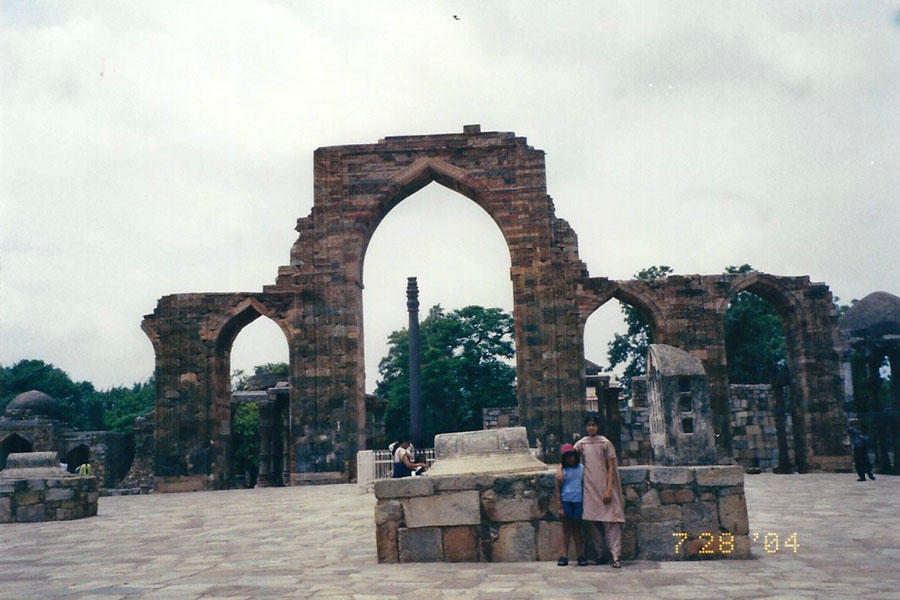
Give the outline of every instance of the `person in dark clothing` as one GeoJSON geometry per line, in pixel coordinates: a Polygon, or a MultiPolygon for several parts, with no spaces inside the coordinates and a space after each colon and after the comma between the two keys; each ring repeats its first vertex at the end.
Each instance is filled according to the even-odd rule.
{"type": "Polygon", "coordinates": [[[869,459],[869,450],[871,442],[869,436],[865,434],[856,427],[851,427],[849,431],[851,435],[853,448],[854,465],[859,478],[858,481],[865,481],[866,474],[873,481],[875,478],[872,472],[872,466],[869,459]]]}

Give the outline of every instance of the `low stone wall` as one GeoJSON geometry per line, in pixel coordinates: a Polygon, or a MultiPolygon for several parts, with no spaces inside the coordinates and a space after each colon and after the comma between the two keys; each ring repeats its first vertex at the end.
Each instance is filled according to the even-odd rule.
{"type": "Polygon", "coordinates": [[[52,467],[48,464],[56,461],[56,452],[39,453],[11,454],[7,469],[0,473],[0,523],[49,521],[77,519],[96,515],[98,503],[98,481],[94,476],[84,477],[70,474],[57,467],[52,467]]]}
{"type": "MultiPolygon", "coordinates": [[[[486,562],[557,560],[563,531],[553,503],[555,469],[544,472],[528,474],[428,476],[376,481],[375,519],[378,562],[486,562]]],[[[623,559],[675,560],[692,559],[748,558],[750,554],[747,511],[743,487],[743,469],[738,466],[659,467],[620,467],[626,503],[626,522],[623,532],[623,559]]]]}

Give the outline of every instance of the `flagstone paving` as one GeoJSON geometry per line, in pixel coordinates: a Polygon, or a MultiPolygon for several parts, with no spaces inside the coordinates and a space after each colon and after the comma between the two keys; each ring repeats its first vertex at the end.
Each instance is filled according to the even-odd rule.
{"type": "Polygon", "coordinates": [[[880,476],[877,481],[861,483],[852,474],[818,474],[783,476],[765,474],[745,477],[751,530],[759,534],[751,559],[696,562],[630,562],[621,571],[604,566],[558,568],[553,562],[377,565],[373,519],[374,498],[351,485],[281,488],[100,498],[99,516],[76,521],[0,525],[0,599],[46,598],[124,600],[140,599],[293,598],[376,600],[391,598],[439,600],[608,598],[725,599],[766,598],[816,599],[825,598],[900,599],[900,477],[880,476]],[[784,547],[784,540],[796,531],[797,549],[784,547]]]}

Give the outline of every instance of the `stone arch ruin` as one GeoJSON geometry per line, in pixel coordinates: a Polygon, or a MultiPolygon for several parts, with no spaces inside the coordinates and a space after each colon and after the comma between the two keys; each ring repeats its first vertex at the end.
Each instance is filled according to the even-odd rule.
{"type": "Polygon", "coordinates": [[[230,472],[230,400],[229,363],[231,343],[242,328],[262,315],[278,323],[288,341],[290,369],[290,483],[348,479],[356,451],[365,447],[365,400],[363,355],[362,268],[368,243],[383,218],[399,202],[434,181],[469,198],[489,214],[501,230],[510,252],[514,307],[518,404],[531,440],[553,449],[580,429],[583,398],[583,328],[588,315],[615,296],[637,307],[653,324],[655,341],[679,347],[700,358],[709,375],[711,401],[727,445],[725,352],[722,319],[730,296],[755,286],[776,298],[791,298],[782,304],[796,344],[796,364],[805,413],[809,458],[843,455],[835,322],[829,289],[806,279],[764,275],[672,276],[660,281],[615,281],[590,276],[578,254],[576,233],[556,215],[546,185],[544,153],[510,132],[481,132],[479,126],[466,126],[461,134],[386,137],[377,143],[319,148],[314,152],[314,203],[310,214],[297,220],[298,237],[290,250],[290,264],[280,267],[275,282],[258,293],[193,293],[164,296],[142,324],[156,351],[156,444],[154,468],[158,490],[175,491],[226,487],[230,472]]]}
{"type": "Polygon", "coordinates": [[[12,433],[3,438],[0,442],[0,470],[5,469],[8,456],[13,453],[21,453],[30,452],[34,449],[32,443],[25,437],[16,433],[12,433]]]}

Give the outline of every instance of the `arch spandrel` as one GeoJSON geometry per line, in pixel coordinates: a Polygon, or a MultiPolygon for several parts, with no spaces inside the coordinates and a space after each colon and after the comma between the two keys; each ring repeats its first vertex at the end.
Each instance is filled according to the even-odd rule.
{"type": "Polygon", "coordinates": [[[275,310],[267,306],[258,297],[248,297],[239,302],[236,306],[215,317],[209,327],[209,336],[213,340],[218,351],[223,352],[229,351],[234,341],[244,327],[261,317],[267,318],[275,323],[286,337],[289,345],[294,337],[294,331],[275,310]]]}

